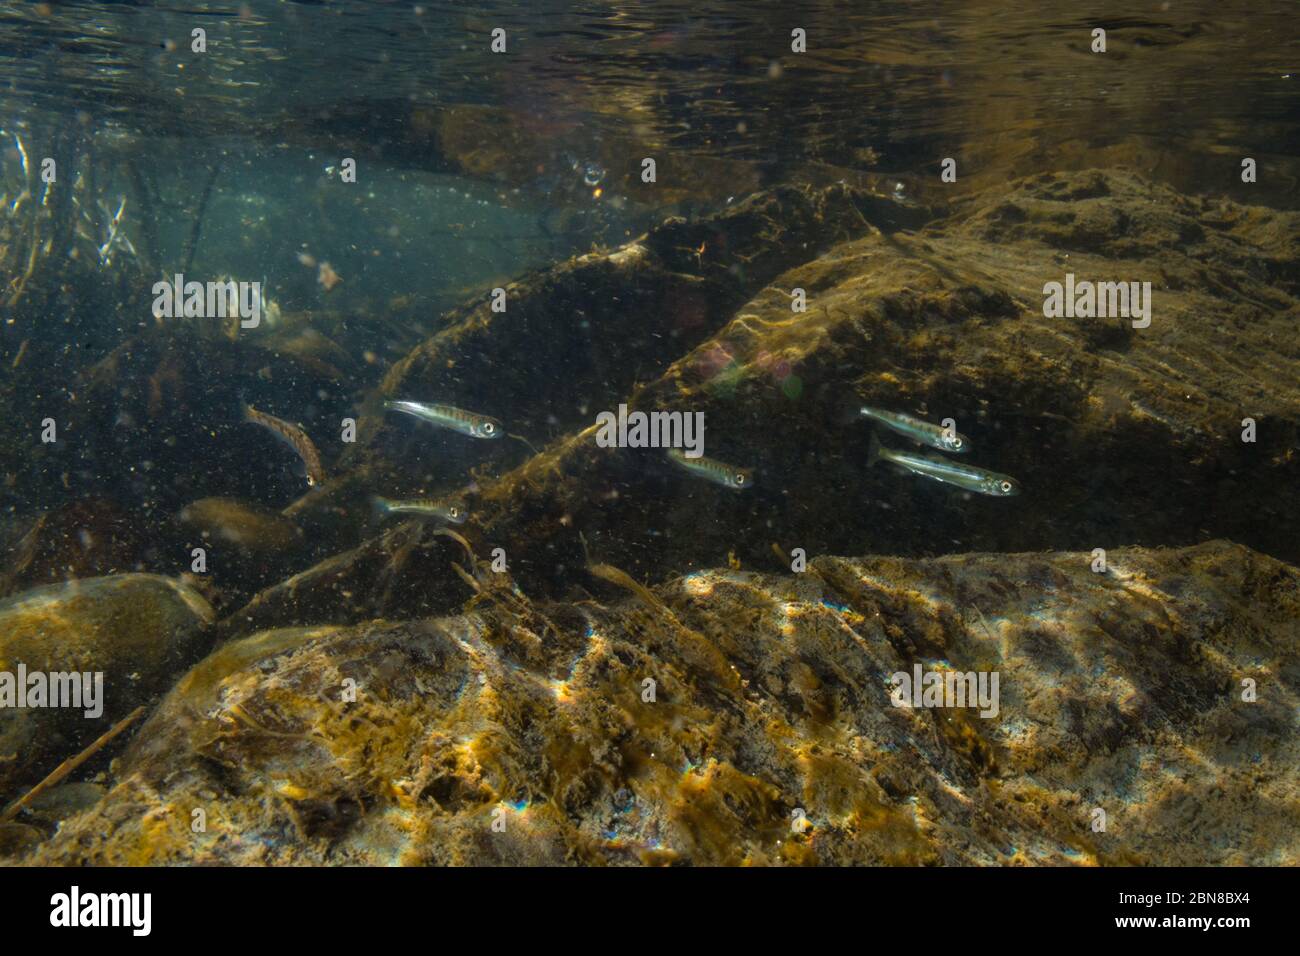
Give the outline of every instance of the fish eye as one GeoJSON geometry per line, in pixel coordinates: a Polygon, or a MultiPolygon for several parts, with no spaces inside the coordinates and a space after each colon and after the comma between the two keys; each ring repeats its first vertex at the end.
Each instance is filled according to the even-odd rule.
{"type": "Polygon", "coordinates": [[[449,516],[454,519],[459,517],[459,509],[453,506],[449,510],[449,516]]]}
{"type": "Polygon", "coordinates": [[[484,433],[488,434],[492,434],[494,431],[494,425],[489,422],[483,424],[483,429],[484,433]]]}
{"type": "Polygon", "coordinates": [[[741,473],[737,473],[735,476],[735,483],[738,485],[743,485],[746,480],[745,474],[741,473]]]}
{"type": "Polygon", "coordinates": [[[955,449],[959,449],[963,446],[963,442],[961,438],[952,438],[950,441],[951,446],[955,449]]]}
{"type": "Polygon", "coordinates": [[[1003,494],[1008,494],[1011,492],[1013,487],[1010,481],[1005,481],[1000,482],[999,487],[1003,494]]]}

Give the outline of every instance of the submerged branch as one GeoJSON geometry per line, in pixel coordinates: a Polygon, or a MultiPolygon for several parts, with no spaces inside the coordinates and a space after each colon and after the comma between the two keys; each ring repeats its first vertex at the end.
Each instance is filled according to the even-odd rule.
{"type": "Polygon", "coordinates": [[[211,169],[200,197],[191,231],[186,246],[182,269],[182,273],[189,273],[201,234],[203,221],[215,182],[222,168],[222,164],[219,160],[211,169]]]}

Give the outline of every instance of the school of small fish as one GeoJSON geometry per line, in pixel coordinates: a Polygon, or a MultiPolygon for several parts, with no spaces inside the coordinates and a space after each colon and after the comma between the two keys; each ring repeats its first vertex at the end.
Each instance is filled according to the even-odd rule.
{"type": "MultiPolygon", "coordinates": [[[[970,492],[996,497],[1009,497],[1021,493],[1019,483],[1010,476],[965,463],[920,452],[883,447],[874,428],[871,432],[867,466],[883,461],[901,469],[970,492]]],[[[922,445],[947,453],[964,455],[971,450],[971,440],[956,431],[954,420],[946,419],[940,426],[906,414],[862,405],[858,413],[871,422],[922,445]]],[[[447,430],[478,439],[499,439],[507,434],[501,422],[489,416],[443,404],[401,400],[384,401],[385,410],[398,412],[447,430]]],[[[244,420],[264,427],[294,450],[303,461],[309,485],[319,485],[326,479],[317,450],[303,428],[244,405],[244,420]]],[[[732,490],[744,490],[754,486],[753,471],[703,456],[691,458],[680,448],[667,449],[666,459],[690,475],[732,490]]],[[[372,502],[377,517],[399,514],[436,518],[449,524],[463,524],[470,514],[462,501],[451,499],[419,498],[399,501],[373,495],[372,502]]]]}
{"type": "MultiPolygon", "coordinates": [[[[925,454],[891,449],[882,446],[874,429],[870,439],[868,466],[882,460],[916,474],[975,493],[998,497],[1008,497],[1021,493],[1018,483],[1009,476],[978,467],[925,454]]],[[[955,422],[947,426],[937,426],[901,413],[893,413],[865,406],[860,409],[861,415],[919,443],[948,452],[963,454],[970,450],[970,441],[955,431],[955,422]]]]}
{"type": "MultiPolygon", "coordinates": [[[[884,447],[873,428],[867,466],[883,461],[909,472],[967,491],[1004,499],[1022,492],[1018,482],[1008,475],[933,455],[884,447]]],[[[920,444],[951,454],[967,454],[971,449],[970,439],[957,431],[955,422],[947,418],[941,426],[899,412],[863,406],[857,411],[867,420],[920,444]]],[[[383,407],[472,438],[501,438],[507,431],[499,420],[463,408],[426,402],[386,401],[383,407]]],[[[325,482],[325,473],[315,446],[302,428],[246,405],[243,409],[244,420],[262,426],[297,453],[307,471],[307,484],[314,486],[325,482]]],[[[754,485],[754,471],[710,458],[690,458],[680,449],[667,449],[667,460],[688,474],[733,490],[743,490],[754,485]]],[[[404,514],[440,519],[449,524],[463,524],[470,516],[465,504],[453,499],[415,498],[403,502],[374,495],[372,502],[377,515],[404,514]]]]}

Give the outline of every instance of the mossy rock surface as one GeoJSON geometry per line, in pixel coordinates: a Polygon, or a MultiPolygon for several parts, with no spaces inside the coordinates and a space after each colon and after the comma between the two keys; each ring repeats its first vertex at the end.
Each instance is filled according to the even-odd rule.
{"type": "Polygon", "coordinates": [[[449,618],[270,631],[224,645],[184,677],[138,734],[120,763],[117,784],[98,805],[69,820],[30,860],[45,864],[1055,864],[1294,864],[1300,861],[1295,714],[1300,697],[1300,570],[1233,544],[1217,541],[1187,549],[1113,551],[1100,574],[1090,553],[966,554],[928,560],[820,557],[798,576],[711,569],[673,580],[640,597],[538,607],[496,591],[495,608],[449,618]],[[889,680],[916,667],[1000,674],[998,710],[894,707],[889,680]],[[1096,808],[1106,811],[1106,830],[1093,830],[1096,808]],[[1193,807],[1197,839],[1186,838],[1193,807]],[[798,811],[810,826],[791,829],[798,811]]]}
{"type": "Polygon", "coordinates": [[[12,789],[49,771],[165,687],[201,653],[200,635],[213,618],[212,608],[196,591],[173,579],[149,574],[124,574],[66,582],[34,589],[0,600],[0,670],[16,675],[20,663],[31,673],[103,673],[102,715],[85,719],[84,710],[61,708],[0,709],[0,795],[17,796],[12,789]]]}

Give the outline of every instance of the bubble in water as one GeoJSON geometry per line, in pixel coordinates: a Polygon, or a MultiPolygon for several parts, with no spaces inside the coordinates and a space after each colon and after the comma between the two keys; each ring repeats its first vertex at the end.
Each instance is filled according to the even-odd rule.
{"type": "Polygon", "coordinates": [[[587,186],[593,187],[599,184],[603,179],[605,175],[605,171],[599,164],[588,162],[584,168],[584,181],[587,186]]]}

